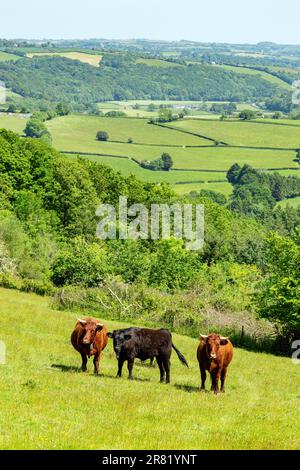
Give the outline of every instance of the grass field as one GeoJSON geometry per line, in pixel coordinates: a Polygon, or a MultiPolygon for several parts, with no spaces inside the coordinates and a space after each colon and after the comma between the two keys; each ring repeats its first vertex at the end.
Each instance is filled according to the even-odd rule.
{"type": "Polygon", "coordinates": [[[277,77],[271,74],[264,71],[257,70],[250,68],[246,67],[242,67],[227,65],[217,65],[217,67],[220,67],[226,70],[241,74],[254,75],[258,76],[271,83],[287,90],[291,90],[293,88],[289,84],[277,77]]]}
{"type": "Polygon", "coordinates": [[[277,203],[277,207],[285,207],[290,206],[294,208],[296,208],[300,207],[300,197],[296,197],[294,198],[284,199],[284,200],[277,203]]]}
{"type": "MultiPolygon", "coordinates": [[[[128,381],[126,369],[121,379],[116,379],[116,361],[111,341],[104,353],[100,365],[100,376],[93,376],[91,362],[87,373],[79,372],[80,356],[70,345],[70,334],[76,321],[76,314],[71,312],[58,312],[49,308],[47,299],[10,290],[0,289],[1,340],[6,344],[6,364],[0,366],[0,396],[1,402],[0,427],[0,449],[7,449],[295,449],[299,448],[299,366],[293,365],[290,359],[236,349],[233,361],[228,373],[226,394],[216,397],[210,393],[198,392],[199,372],[196,357],[197,340],[173,334],[174,342],[187,359],[190,368],[184,367],[173,353],[172,358],[170,385],[159,384],[158,366],[152,368],[137,361],[134,370],[134,381],[128,381]]],[[[127,324],[107,321],[108,329],[126,327],[127,324]]]]}
{"type": "Polygon", "coordinates": [[[179,121],[172,123],[172,127],[181,128],[181,129],[197,133],[225,142],[231,145],[257,147],[288,148],[300,148],[300,130],[292,126],[285,126],[268,123],[262,124],[262,123],[238,121],[211,122],[204,120],[188,119],[183,121],[179,121]]]}
{"type": "Polygon", "coordinates": [[[80,52],[39,52],[37,53],[29,53],[28,52],[27,57],[32,58],[35,56],[39,57],[42,56],[59,56],[68,58],[73,60],[77,60],[86,63],[95,67],[99,67],[102,56],[98,54],[91,54],[80,52]]]}
{"type": "Polygon", "coordinates": [[[140,63],[150,66],[166,68],[175,67],[181,67],[182,65],[180,64],[169,62],[165,60],[160,59],[156,59],[138,58],[136,62],[137,64],[140,63]]]}
{"type": "Polygon", "coordinates": [[[4,52],[0,50],[0,62],[5,61],[13,61],[17,60],[21,58],[21,56],[19,56],[12,54],[4,52]]]}
{"type": "MultiPolygon", "coordinates": [[[[282,174],[300,176],[299,165],[295,160],[296,151],[255,149],[249,148],[234,148],[214,145],[209,141],[187,133],[148,124],[146,119],[103,118],[95,116],[79,115],[70,115],[53,119],[46,124],[51,133],[54,147],[61,151],[100,154],[86,157],[110,166],[126,175],[133,174],[144,181],[160,182],[165,181],[174,186],[178,193],[189,192],[194,189],[190,184],[195,184],[198,188],[201,181],[221,180],[221,183],[212,183],[217,186],[216,190],[228,195],[233,190],[229,184],[222,182],[226,177],[226,172],[233,163],[247,163],[259,169],[295,168],[288,170],[278,170],[282,174]],[[155,172],[140,168],[131,158],[139,160],[152,160],[157,158],[164,152],[168,152],[173,158],[174,168],[181,171],[155,172]],[[110,140],[107,142],[98,142],[95,137],[98,130],[107,130],[110,140]],[[110,158],[109,155],[130,157],[128,159],[110,158]],[[130,136],[134,140],[133,144],[126,143],[130,136]],[[176,182],[190,183],[177,186],[176,182]]],[[[172,126],[209,136],[220,140],[231,141],[234,145],[243,144],[280,144],[289,148],[291,141],[294,145],[300,138],[300,130],[294,125],[288,126],[269,123],[265,124],[252,122],[246,123],[237,121],[229,122],[215,122],[203,120],[190,119],[172,123],[172,126]]],[[[9,116],[4,114],[0,116],[0,126],[22,134],[27,120],[17,115],[9,116]]]]}
{"type": "Polygon", "coordinates": [[[0,129],[3,128],[14,131],[15,132],[21,135],[26,125],[27,119],[16,114],[10,116],[6,114],[1,114],[0,112],[0,129]]]}

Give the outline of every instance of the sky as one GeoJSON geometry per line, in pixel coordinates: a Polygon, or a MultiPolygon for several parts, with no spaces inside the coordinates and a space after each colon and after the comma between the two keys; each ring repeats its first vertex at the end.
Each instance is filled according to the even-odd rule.
{"type": "Polygon", "coordinates": [[[254,43],[265,41],[271,41],[284,44],[300,44],[300,30],[299,26],[300,10],[300,0],[123,0],[2,0],[0,7],[0,38],[52,39],[93,38],[123,39],[142,38],[161,40],[192,40],[202,42],[254,43]]]}

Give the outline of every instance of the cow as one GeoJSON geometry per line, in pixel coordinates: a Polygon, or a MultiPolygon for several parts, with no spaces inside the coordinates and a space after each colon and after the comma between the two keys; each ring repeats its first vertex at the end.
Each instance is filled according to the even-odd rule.
{"type": "Polygon", "coordinates": [[[160,371],[160,382],[163,383],[166,379],[166,383],[170,383],[170,359],[172,348],[176,351],[178,357],[181,362],[188,367],[187,361],[173,343],[171,334],[168,330],[164,329],[157,330],[153,329],[131,327],[126,329],[115,330],[107,335],[113,339],[114,350],[118,361],[118,370],[117,377],[121,377],[124,362],[127,361],[129,375],[128,379],[132,380],[132,374],[134,359],[137,358],[143,360],[156,358],[160,371]]]}
{"type": "Polygon", "coordinates": [[[82,360],[82,370],[83,372],[87,370],[87,358],[94,356],[93,362],[94,364],[94,373],[98,375],[99,369],[99,360],[101,352],[105,349],[108,341],[107,330],[105,326],[97,320],[90,317],[83,319],[77,319],[77,322],[71,336],[71,342],[74,348],[81,354],[82,360]]]}
{"type": "Polygon", "coordinates": [[[197,350],[197,357],[199,364],[201,376],[201,390],[205,390],[206,370],[210,373],[212,382],[211,389],[216,395],[219,394],[219,381],[221,378],[221,392],[225,393],[225,380],[228,366],[233,358],[233,348],[232,344],[228,338],[215,334],[211,334],[207,335],[200,335],[200,343],[197,350]]]}

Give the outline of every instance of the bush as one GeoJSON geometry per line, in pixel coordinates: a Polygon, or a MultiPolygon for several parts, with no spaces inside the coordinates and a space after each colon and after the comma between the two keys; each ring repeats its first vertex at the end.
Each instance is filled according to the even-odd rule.
{"type": "Polygon", "coordinates": [[[105,131],[98,131],[96,135],[96,139],[99,141],[107,141],[109,140],[109,136],[107,132],[105,131]]]}
{"type": "Polygon", "coordinates": [[[83,238],[77,237],[58,251],[55,257],[52,267],[52,280],[56,286],[62,286],[66,284],[79,284],[88,287],[96,286],[103,282],[109,271],[106,249],[101,245],[97,243],[88,244],[83,238]]]}

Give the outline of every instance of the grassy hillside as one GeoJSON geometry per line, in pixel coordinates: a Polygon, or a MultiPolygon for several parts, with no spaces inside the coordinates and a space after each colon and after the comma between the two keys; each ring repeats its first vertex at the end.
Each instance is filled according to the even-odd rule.
{"type": "Polygon", "coordinates": [[[23,131],[26,125],[27,119],[20,116],[16,114],[14,115],[1,114],[0,112],[0,128],[4,128],[10,130],[11,130],[21,135],[23,134],[23,131]]]}
{"type": "MultiPolygon", "coordinates": [[[[198,392],[199,374],[196,358],[197,341],[190,338],[174,335],[174,342],[186,357],[190,365],[189,369],[184,368],[173,353],[170,385],[160,385],[158,369],[136,361],[133,382],[128,382],[126,369],[122,379],[116,379],[116,361],[111,341],[104,353],[100,364],[101,376],[93,377],[91,361],[87,373],[79,372],[80,356],[70,345],[69,337],[76,320],[76,313],[54,311],[49,308],[47,299],[35,295],[0,289],[1,340],[5,342],[7,350],[6,365],[0,365],[0,396],[2,407],[0,418],[0,442],[0,449],[127,449],[295,449],[299,447],[298,435],[299,405],[298,369],[290,359],[252,353],[236,349],[234,359],[228,373],[227,394],[216,397],[210,393],[198,392]]],[[[126,324],[107,322],[109,329],[126,326],[126,324]]]]}
{"type": "Polygon", "coordinates": [[[294,126],[287,126],[268,123],[262,123],[238,121],[213,122],[202,120],[189,119],[172,123],[173,127],[181,128],[188,131],[198,133],[227,143],[231,145],[243,146],[260,147],[287,148],[298,148],[300,143],[300,130],[294,126]]]}
{"type": "MultiPolygon", "coordinates": [[[[126,175],[135,174],[140,180],[155,182],[169,182],[180,193],[202,188],[202,182],[214,181],[214,187],[208,187],[229,195],[232,189],[230,184],[224,183],[226,172],[233,163],[242,164],[247,163],[257,169],[279,169],[281,174],[299,176],[299,165],[295,160],[296,153],[292,150],[269,150],[257,148],[234,148],[223,146],[216,146],[210,141],[182,131],[193,132],[228,142],[234,145],[274,146],[291,147],[300,145],[300,126],[276,124],[268,122],[266,124],[251,122],[215,122],[203,120],[190,119],[172,123],[173,129],[148,124],[146,119],[109,118],[83,115],[69,115],[45,122],[53,138],[53,144],[59,151],[84,153],[86,158],[103,163],[126,175]],[[168,152],[173,158],[175,171],[167,172],[155,172],[140,168],[132,159],[143,160],[147,159],[152,160],[157,158],[164,152],[168,152]],[[106,130],[109,135],[109,142],[98,142],[95,137],[98,130],[106,130]],[[295,168],[295,170],[280,170],[280,168],[295,168]],[[128,158],[111,158],[114,156],[123,156],[128,158]],[[133,141],[132,145],[127,142],[130,137],[133,141]],[[175,183],[189,183],[184,185],[175,183]],[[97,155],[86,155],[92,153],[97,155]]],[[[0,116],[0,126],[22,134],[27,120],[17,115],[9,116],[4,114],[0,116]]]]}
{"type": "Polygon", "coordinates": [[[39,52],[37,53],[29,53],[28,52],[27,57],[31,58],[35,56],[39,57],[42,56],[59,56],[64,57],[75,60],[79,60],[81,62],[97,67],[99,67],[102,56],[98,54],[91,54],[79,52],[60,52],[62,53],[56,52],[39,52]]]}
{"type": "Polygon", "coordinates": [[[20,59],[22,57],[12,54],[1,51],[0,52],[0,62],[13,61],[20,59]]]}
{"type": "Polygon", "coordinates": [[[279,78],[271,74],[264,71],[256,70],[251,68],[245,67],[240,67],[228,65],[219,65],[217,66],[235,73],[252,75],[257,76],[258,76],[271,83],[281,87],[286,90],[291,90],[292,86],[287,83],[279,78]]]}

